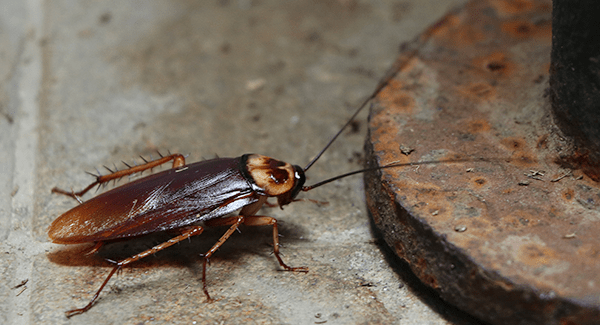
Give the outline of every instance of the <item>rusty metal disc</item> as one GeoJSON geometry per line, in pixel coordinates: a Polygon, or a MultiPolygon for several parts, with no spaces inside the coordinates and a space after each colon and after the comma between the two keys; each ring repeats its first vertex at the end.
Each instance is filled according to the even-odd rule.
{"type": "Polygon", "coordinates": [[[367,202],[375,224],[396,254],[407,261],[416,275],[427,285],[437,290],[442,298],[481,319],[496,324],[598,324],[600,316],[600,186],[579,171],[566,168],[557,163],[560,153],[567,144],[554,126],[549,110],[550,104],[544,90],[548,87],[551,41],[551,3],[547,1],[474,1],[450,14],[422,35],[417,51],[405,51],[398,60],[403,63],[400,72],[381,93],[372,109],[366,146],[369,168],[399,162],[441,161],[440,163],[385,169],[365,175],[367,202]]]}

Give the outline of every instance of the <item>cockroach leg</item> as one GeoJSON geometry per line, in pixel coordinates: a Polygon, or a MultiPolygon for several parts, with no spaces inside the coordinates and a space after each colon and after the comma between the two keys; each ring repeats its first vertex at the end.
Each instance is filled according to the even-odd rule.
{"type": "Polygon", "coordinates": [[[227,231],[211,249],[204,255],[202,280],[204,292],[207,297],[208,302],[213,301],[207,290],[206,279],[206,270],[209,259],[216,251],[233,233],[242,224],[249,226],[264,226],[271,225],[273,228],[273,238],[274,254],[282,268],[287,271],[298,272],[308,272],[308,267],[291,267],[284,263],[280,255],[279,248],[279,237],[277,224],[277,220],[274,218],[266,216],[234,216],[217,219],[212,219],[205,222],[205,225],[209,227],[231,225],[227,231]]]}
{"type": "Polygon", "coordinates": [[[212,219],[205,222],[206,227],[232,225],[228,231],[204,257],[209,257],[224,243],[240,224],[243,224],[247,226],[273,226],[273,239],[274,253],[281,267],[283,267],[286,271],[301,272],[308,272],[308,267],[291,267],[284,263],[280,256],[279,247],[280,247],[279,240],[279,236],[277,222],[276,218],[265,216],[247,216],[239,223],[240,216],[236,216],[232,217],[228,217],[219,219],[212,219]]]}
{"type": "Polygon", "coordinates": [[[171,154],[171,155],[159,158],[159,159],[148,161],[144,160],[144,164],[135,166],[122,170],[113,172],[105,166],[111,173],[106,175],[96,175],[96,180],[88,186],[79,192],[67,191],[55,187],[51,190],[54,193],[62,194],[76,199],[81,202],[79,198],[95,186],[98,185],[104,184],[112,180],[117,180],[123,177],[150,169],[171,161],[173,161],[172,168],[180,167],[185,165],[185,159],[183,155],[179,154],[171,154]]]}
{"type": "Polygon", "coordinates": [[[100,293],[108,282],[111,277],[113,276],[116,271],[120,269],[121,266],[115,266],[104,281],[99,289],[95,294],[92,299],[85,307],[77,309],[70,310],[65,312],[66,317],[69,318],[75,315],[81,314],[85,312],[90,309],[95,301],[98,297],[100,293]]]}
{"type": "Polygon", "coordinates": [[[97,253],[104,244],[104,242],[100,241],[95,243],[94,247],[93,247],[86,253],[84,254],[87,256],[97,253]]]}
{"type": "Polygon", "coordinates": [[[270,208],[274,208],[280,206],[277,204],[271,203],[267,201],[265,201],[264,205],[265,205],[270,208]]]}
{"type": "Polygon", "coordinates": [[[240,215],[240,216],[229,217],[221,219],[213,219],[208,221],[205,225],[210,226],[232,225],[221,237],[206,254],[203,255],[203,270],[202,274],[203,290],[207,298],[207,302],[212,302],[213,300],[210,296],[207,289],[206,274],[207,264],[210,258],[218,249],[223,244],[244,221],[245,217],[240,215]]]}
{"type": "Polygon", "coordinates": [[[145,251],[130,257],[118,262],[114,267],[90,301],[85,307],[77,309],[70,310],[65,313],[68,319],[69,318],[75,315],[81,314],[89,310],[93,305],[108,282],[115,273],[123,267],[138,260],[158,252],[188,238],[201,234],[203,231],[203,227],[199,226],[190,226],[183,229],[185,229],[182,234],[168,240],[145,251]]]}
{"type": "Polygon", "coordinates": [[[308,267],[291,267],[285,264],[280,256],[279,247],[279,236],[277,223],[277,219],[272,217],[264,216],[250,216],[245,218],[243,224],[249,226],[264,226],[271,225],[273,229],[273,238],[274,254],[278,261],[281,267],[283,267],[286,271],[301,272],[308,272],[308,267]]]}

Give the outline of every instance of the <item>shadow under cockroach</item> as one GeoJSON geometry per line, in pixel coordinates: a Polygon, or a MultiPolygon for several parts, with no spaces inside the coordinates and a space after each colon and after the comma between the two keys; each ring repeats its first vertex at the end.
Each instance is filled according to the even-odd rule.
{"type": "MultiPolygon", "coordinates": [[[[121,260],[152,247],[173,237],[169,232],[160,232],[142,236],[114,241],[107,244],[96,253],[90,254],[93,244],[85,244],[69,245],[54,251],[47,253],[49,261],[58,265],[76,267],[110,267],[114,265],[108,260],[121,260]]],[[[202,254],[208,250],[221,236],[223,232],[223,227],[211,227],[206,229],[202,235],[203,240],[188,240],[179,242],[176,249],[158,252],[151,258],[143,259],[136,263],[131,264],[129,268],[137,269],[163,267],[188,267],[202,260],[202,254]]],[[[231,238],[219,249],[219,253],[210,260],[216,263],[220,260],[236,260],[246,254],[253,254],[268,258],[272,255],[271,231],[267,228],[255,228],[242,225],[239,229],[239,233],[231,238]]],[[[308,233],[302,225],[291,222],[280,222],[279,232],[288,244],[301,241],[308,233]]],[[[264,211],[267,215],[270,209],[267,207],[264,211]]],[[[272,267],[277,267],[276,262],[272,267]]]]}

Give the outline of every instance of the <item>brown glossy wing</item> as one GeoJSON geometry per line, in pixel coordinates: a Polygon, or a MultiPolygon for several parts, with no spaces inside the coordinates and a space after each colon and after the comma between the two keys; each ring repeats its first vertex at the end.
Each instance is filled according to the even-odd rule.
{"type": "Polygon", "coordinates": [[[49,229],[49,236],[54,243],[67,244],[110,240],[142,235],[153,232],[181,227],[196,222],[219,217],[235,211],[258,200],[259,195],[253,191],[251,185],[240,171],[240,158],[220,158],[188,165],[151,175],[108,191],[89,200],[63,214],[52,223],[49,229]]]}

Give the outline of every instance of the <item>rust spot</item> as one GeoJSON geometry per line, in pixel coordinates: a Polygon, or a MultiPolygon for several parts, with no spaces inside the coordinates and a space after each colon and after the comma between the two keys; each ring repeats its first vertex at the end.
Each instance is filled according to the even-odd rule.
{"type": "Polygon", "coordinates": [[[525,227],[539,225],[534,215],[525,211],[521,210],[517,210],[507,216],[502,217],[501,219],[504,224],[513,228],[525,227]]]}
{"type": "MultiPolygon", "coordinates": [[[[439,191],[439,189],[431,187],[428,188],[424,187],[419,187],[421,188],[417,188],[417,193],[415,199],[420,201],[427,202],[439,202],[443,199],[444,193],[439,191]]],[[[421,186],[425,186],[424,184],[421,186]]]]}
{"type": "Polygon", "coordinates": [[[389,107],[398,111],[407,113],[411,113],[415,105],[415,101],[411,94],[406,91],[402,82],[396,80],[392,80],[386,88],[385,88],[379,93],[378,97],[384,106],[389,107]]]}
{"type": "Polygon", "coordinates": [[[421,280],[427,285],[435,289],[439,289],[439,285],[436,278],[432,275],[427,273],[423,273],[422,276],[421,280]]]}
{"type": "Polygon", "coordinates": [[[421,280],[423,282],[427,285],[435,289],[439,288],[439,284],[435,276],[427,272],[426,273],[427,267],[427,261],[423,258],[419,258],[416,263],[413,264],[413,270],[415,273],[421,280]]]}
{"type": "Polygon", "coordinates": [[[398,241],[394,246],[397,257],[398,256],[406,260],[405,251],[405,250],[404,246],[402,242],[398,241]]]}
{"type": "Polygon", "coordinates": [[[501,140],[500,143],[508,149],[511,150],[516,151],[525,149],[526,143],[522,138],[511,137],[508,137],[501,140]]]}
{"type": "Polygon", "coordinates": [[[504,33],[508,34],[513,37],[522,39],[525,38],[537,38],[551,40],[551,27],[550,22],[543,21],[539,23],[535,24],[528,21],[522,20],[517,20],[513,21],[510,21],[503,23],[501,29],[504,33]]]}
{"type": "Polygon", "coordinates": [[[502,62],[495,61],[488,63],[486,67],[491,71],[497,71],[502,70],[507,66],[502,62]]]}
{"type": "MultiPolygon", "coordinates": [[[[377,213],[372,213],[372,217],[375,224],[380,225],[381,223],[381,219],[379,214],[377,213]]],[[[375,211],[376,209],[371,205],[369,205],[370,212],[371,211],[375,211]]]]}
{"type": "Polygon", "coordinates": [[[533,267],[537,267],[547,265],[552,265],[553,261],[556,257],[556,252],[550,248],[537,244],[532,243],[522,246],[519,250],[519,255],[518,253],[519,261],[522,263],[533,267]]]}
{"type": "Polygon", "coordinates": [[[506,22],[502,24],[501,30],[505,33],[517,38],[524,38],[531,37],[532,29],[532,24],[526,21],[512,21],[510,22],[506,22]]]}
{"type": "Polygon", "coordinates": [[[519,227],[519,219],[517,216],[509,215],[510,216],[503,217],[501,220],[504,226],[509,227],[515,228],[519,227]]]}
{"type": "Polygon", "coordinates": [[[487,183],[486,179],[482,177],[478,177],[472,180],[476,187],[481,187],[487,183]]]}
{"type": "Polygon", "coordinates": [[[512,188],[508,188],[504,190],[503,189],[502,194],[509,194],[513,192],[515,190],[512,188]]]}
{"type": "Polygon", "coordinates": [[[574,193],[573,189],[566,189],[562,194],[563,198],[568,201],[572,200],[573,196],[574,198],[574,193]]]}
{"type": "Polygon", "coordinates": [[[491,127],[489,123],[486,120],[482,119],[478,119],[476,120],[472,120],[467,123],[467,131],[470,133],[478,133],[485,132],[489,131],[491,127]]]}
{"type": "Polygon", "coordinates": [[[393,99],[393,104],[397,107],[402,110],[406,110],[411,109],[414,105],[414,100],[411,96],[405,95],[401,95],[393,99]]]}
{"type": "Polygon", "coordinates": [[[497,0],[495,1],[490,1],[489,3],[496,8],[495,9],[500,15],[504,16],[513,15],[530,11],[535,8],[534,7],[533,1],[529,0],[497,0]]]}
{"type": "Polygon", "coordinates": [[[507,76],[512,75],[516,69],[516,65],[510,60],[504,52],[495,52],[488,55],[481,57],[476,58],[472,61],[474,66],[479,67],[494,74],[494,75],[507,76]]]}
{"type": "Polygon", "coordinates": [[[450,34],[450,29],[456,28],[458,26],[463,22],[458,15],[450,14],[445,16],[442,20],[430,27],[419,37],[422,39],[428,39],[433,36],[438,37],[436,38],[441,38],[445,37],[449,32],[450,34]]]}
{"type": "Polygon", "coordinates": [[[463,48],[477,43],[485,40],[485,34],[479,29],[475,26],[468,24],[463,24],[465,25],[453,26],[455,28],[449,28],[438,31],[435,35],[438,42],[443,46],[451,48],[463,48]]]}
{"type": "Polygon", "coordinates": [[[537,164],[537,160],[535,157],[524,152],[516,152],[511,156],[510,163],[511,163],[517,166],[524,167],[530,167],[533,165],[537,164]]]}
{"type": "Polygon", "coordinates": [[[459,93],[465,97],[477,102],[484,101],[490,101],[494,99],[496,95],[496,91],[494,87],[486,83],[474,83],[461,86],[458,88],[459,93]]]}
{"type": "Polygon", "coordinates": [[[457,45],[462,46],[471,45],[484,40],[485,36],[482,31],[470,25],[463,25],[458,28],[455,32],[455,37],[453,37],[453,43],[457,45]]]}
{"type": "Polygon", "coordinates": [[[403,89],[404,85],[402,81],[395,79],[391,79],[388,84],[378,95],[379,99],[384,99],[391,96],[394,96],[395,93],[403,89]]]}
{"type": "Polygon", "coordinates": [[[513,151],[510,162],[515,165],[523,167],[528,167],[532,165],[537,163],[536,157],[526,150],[526,142],[524,139],[516,137],[508,137],[500,140],[500,144],[507,148],[508,150],[513,151]]]}
{"type": "Polygon", "coordinates": [[[530,225],[530,219],[520,218],[518,220],[521,225],[526,226],[530,225]]]}
{"type": "Polygon", "coordinates": [[[547,63],[543,65],[542,64],[540,72],[541,74],[546,76],[550,72],[551,66],[551,64],[549,63],[547,63]]]}

